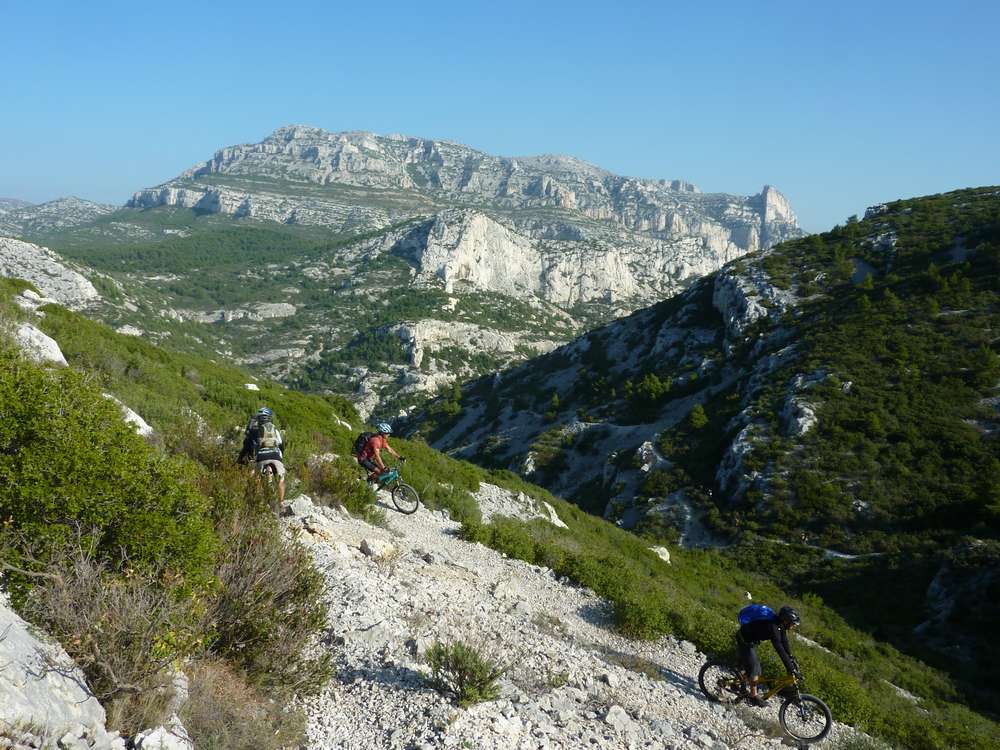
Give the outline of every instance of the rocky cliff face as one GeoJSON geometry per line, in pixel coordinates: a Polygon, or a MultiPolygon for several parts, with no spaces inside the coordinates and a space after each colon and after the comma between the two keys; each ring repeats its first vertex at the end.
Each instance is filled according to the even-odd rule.
{"type": "Polygon", "coordinates": [[[444,205],[484,206],[499,212],[534,210],[549,215],[550,222],[522,228],[522,232],[535,239],[561,231],[559,225],[585,225],[592,219],[621,231],[636,232],[667,241],[696,235],[709,243],[729,241],[749,252],[801,234],[788,203],[774,187],[766,186],[760,195],[744,198],[720,194],[701,194],[695,186],[679,180],[652,181],[618,176],[579,160],[561,156],[514,158],[493,156],[453,142],[355,132],[333,133],[309,127],[291,126],[278,129],[262,142],[220,149],[213,158],[161,186],[136,193],[129,206],[143,208],[160,205],[177,205],[207,211],[296,223],[377,228],[394,219],[428,213],[444,205]],[[367,205],[368,211],[351,210],[367,205]]]}
{"type": "Polygon", "coordinates": [[[688,280],[709,273],[720,265],[743,254],[744,250],[724,236],[690,237],[670,242],[632,233],[616,238],[603,236],[584,241],[565,239],[534,239],[515,224],[474,210],[454,209],[439,213],[401,239],[397,247],[419,266],[419,280],[441,280],[449,293],[462,286],[519,297],[534,296],[564,307],[596,301],[612,304],[626,310],[643,302],[666,297],[682,288],[688,280]]]}
{"type": "Polygon", "coordinates": [[[73,309],[79,309],[99,299],[99,294],[91,282],[56,254],[43,247],[13,239],[0,236],[0,276],[19,278],[29,281],[36,285],[43,294],[73,309]]]}

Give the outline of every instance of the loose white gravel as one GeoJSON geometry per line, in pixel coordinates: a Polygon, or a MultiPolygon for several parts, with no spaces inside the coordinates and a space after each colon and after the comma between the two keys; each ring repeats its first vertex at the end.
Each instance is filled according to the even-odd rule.
{"type": "MultiPolygon", "coordinates": [[[[633,642],[612,631],[610,607],[591,591],[555,579],[552,572],[457,538],[458,523],[423,507],[411,516],[397,514],[385,496],[387,528],[380,528],[299,497],[285,506],[285,524],[311,551],[328,584],[329,630],[322,646],[333,652],[339,672],[320,695],[302,701],[308,717],[308,747],[315,750],[470,748],[485,750],[696,748],[712,750],[779,748],[776,704],[762,710],[732,709],[708,702],[697,688],[697,673],[705,658],[692,644],[667,637],[655,642],[633,642]],[[463,639],[509,666],[499,699],[461,710],[427,685],[423,653],[434,640],[463,639]],[[745,718],[758,727],[768,723],[770,736],[747,725],[745,718]]],[[[518,496],[490,500],[507,508],[518,496]]],[[[835,725],[832,737],[851,730],[835,725]]],[[[522,513],[535,516],[539,510],[531,506],[522,513]]]]}

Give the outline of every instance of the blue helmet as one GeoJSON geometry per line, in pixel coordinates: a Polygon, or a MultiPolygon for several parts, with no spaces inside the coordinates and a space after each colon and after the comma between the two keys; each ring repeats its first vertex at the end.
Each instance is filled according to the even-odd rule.
{"type": "Polygon", "coordinates": [[[387,434],[392,434],[392,427],[387,423],[383,422],[375,425],[376,430],[380,433],[387,434]]]}
{"type": "Polygon", "coordinates": [[[267,421],[271,421],[273,417],[273,413],[271,409],[267,407],[261,407],[257,412],[256,417],[257,415],[258,420],[267,421]]]}

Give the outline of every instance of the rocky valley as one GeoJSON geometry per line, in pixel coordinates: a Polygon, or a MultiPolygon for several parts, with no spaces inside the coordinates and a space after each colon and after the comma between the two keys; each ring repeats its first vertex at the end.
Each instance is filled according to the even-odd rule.
{"type": "Polygon", "coordinates": [[[724,546],[749,566],[776,566],[862,623],[914,651],[935,648],[942,663],[958,657],[971,687],[986,678],[976,665],[997,663],[988,635],[997,608],[982,601],[981,591],[999,580],[997,546],[1000,470],[997,439],[1000,357],[996,354],[999,191],[983,188],[872,207],[864,219],[731,262],[670,299],[622,318],[517,368],[477,380],[431,404],[410,426],[442,449],[490,467],[509,469],[644,537],[697,546],[724,546]],[[880,597],[890,587],[908,606],[880,597]],[[875,580],[881,583],[870,595],[858,593],[875,580]]]}
{"type": "MultiPolygon", "coordinates": [[[[361,422],[348,402],[302,394],[196,355],[172,352],[89,320],[55,300],[65,282],[44,278],[36,285],[6,278],[0,280],[0,391],[6,414],[1,472],[17,479],[1,497],[0,567],[10,599],[0,598],[0,742],[12,748],[93,750],[225,748],[570,748],[709,750],[786,747],[776,702],[757,710],[707,701],[698,686],[698,671],[710,654],[727,654],[735,628],[733,613],[748,600],[793,603],[803,614],[803,627],[792,643],[811,690],[830,703],[837,720],[825,745],[838,750],[883,750],[887,745],[933,750],[990,748],[997,725],[960,703],[959,683],[847,624],[817,597],[784,592],[768,575],[711,552],[644,540],[506,472],[493,472],[448,458],[420,441],[392,440],[409,459],[401,469],[424,500],[414,515],[398,515],[389,492],[368,489],[346,453],[361,422]],[[288,443],[288,501],[282,504],[232,464],[246,415],[263,402],[272,405],[288,443]],[[494,673],[480,693],[456,692],[440,679],[440,651],[461,644],[494,673]],[[48,344],[44,352],[8,332],[28,327],[48,344]],[[92,531],[89,540],[60,534],[66,522],[92,531]]],[[[476,680],[474,662],[446,667],[476,680]]],[[[764,652],[765,668],[775,673],[774,655],[764,652]]]]}
{"type": "Polygon", "coordinates": [[[547,350],[598,324],[669,296],[730,260],[802,234],[788,201],[772,186],[751,197],[704,193],[685,181],[624,178],[568,156],[499,158],[452,142],[292,126],[278,129],[261,143],[229,147],[165,184],[139,192],[120,210],[77,201],[4,209],[0,232],[43,243],[103,276],[108,293],[92,312],[117,327],[181,349],[215,353],[300,386],[352,394],[364,414],[408,409],[451,383],[506,366],[547,350]],[[64,218],[42,221],[61,204],[64,218]]]}

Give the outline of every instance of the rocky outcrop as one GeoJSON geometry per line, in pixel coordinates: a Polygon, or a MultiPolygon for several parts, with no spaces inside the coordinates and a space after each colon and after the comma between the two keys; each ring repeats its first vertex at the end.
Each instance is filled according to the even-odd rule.
{"type": "Polygon", "coordinates": [[[67,362],[57,342],[33,325],[26,323],[21,323],[13,330],[13,339],[29,359],[39,364],[50,364],[60,366],[67,366],[67,362]]]}
{"type": "Polygon", "coordinates": [[[202,323],[228,323],[240,320],[259,321],[293,316],[296,312],[296,307],[289,303],[259,303],[255,305],[230,310],[222,309],[204,312],[187,310],[174,311],[181,320],[191,320],[202,323]]]}
{"type": "Polygon", "coordinates": [[[67,197],[36,205],[21,203],[6,210],[0,205],[0,235],[37,235],[87,224],[115,211],[116,206],[100,204],[74,197],[67,197]]]}
{"type": "Polygon", "coordinates": [[[420,269],[418,279],[440,279],[449,293],[463,287],[523,298],[529,294],[563,307],[595,300],[628,308],[674,294],[693,278],[704,275],[748,251],[725,230],[703,224],[668,239],[654,239],[644,235],[623,232],[613,236],[602,232],[586,241],[536,239],[505,222],[474,210],[450,210],[439,214],[401,239],[395,248],[412,259],[420,269]]]}
{"type": "Polygon", "coordinates": [[[715,307],[724,318],[727,337],[732,340],[736,340],[756,321],[766,316],[778,317],[795,304],[796,299],[793,293],[775,286],[765,272],[756,263],[743,270],[736,265],[729,266],[716,275],[714,283],[712,300],[715,307]]]}
{"type": "Polygon", "coordinates": [[[125,750],[125,742],[115,733],[108,733],[105,728],[105,711],[88,688],[82,673],[59,645],[39,638],[30,626],[11,609],[0,594],[0,738],[17,736],[22,747],[62,748],[66,750],[125,750]]]}
{"type": "Polygon", "coordinates": [[[27,280],[33,284],[45,295],[72,309],[78,309],[99,300],[99,294],[92,283],[53,252],[37,245],[5,237],[0,237],[0,275],[27,280]]]}
{"type": "Polygon", "coordinates": [[[118,405],[122,413],[122,417],[124,421],[132,426],[140,436],[147,438],[151,437],[155,434],[153,429],[142,417],[111,394],[105,393],[104,396],[118,405]]]}
{"type": "Polygon", "coordinates": [[[390,327],[388,331],[397,336],[407,348],[412,368],[420,368],[425,362],[425,358],[432,356],[435,351],[450,347],[458,347],[470,353],[480,352],[501,357],[512,355],[520,348],[524,347],[539,353],[550,351],[556,347],[558,343],[548,340],[537,341],[526,335],[489,329],[470,323],[426,319],[421,321],[401,323],[390,327]]]}

